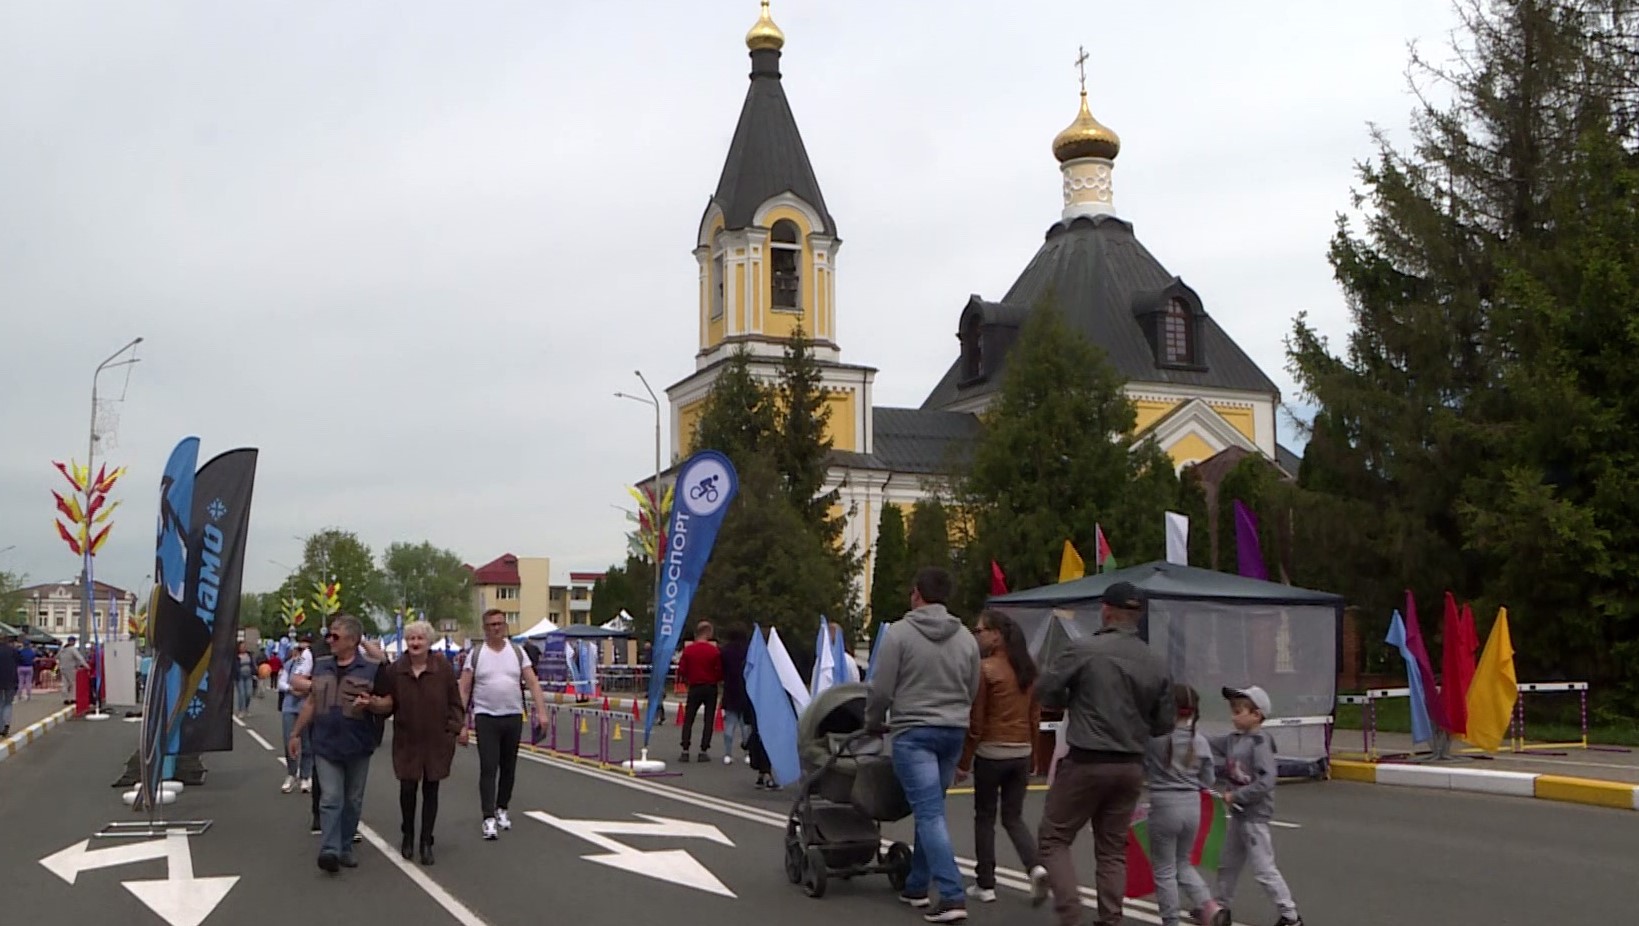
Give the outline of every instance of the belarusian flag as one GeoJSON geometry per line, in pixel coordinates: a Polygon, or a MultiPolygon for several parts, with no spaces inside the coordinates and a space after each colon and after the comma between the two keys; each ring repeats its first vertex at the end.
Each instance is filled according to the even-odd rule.
{"type": "MultiPolygon", "coordinates": [[[[1222,845],[1227,826],[1227,818],[1224,802],[1208,791],[1201,791],[1201,818],[1189,862],[1203,871],[1203,877],[1210,879],[1218,867],[1222,845]]],[[[1155,892],[1154,875],[1150,860],[1147,820],[1148,807],[1141,807],[1135,814],[1128,836],[1126,849],[1127,867],[1126,897],[1143,897],[1155,892]]]]}
{"type": "Polygon", "coordinates": [[[1117,569],[1117,564],[1113,558],[1111,548],[1102,530],[1100,525],[1095,524],[1096,545],[1095,558],[1095,565],[1098,571],[1102,572],[1117,569]]]}

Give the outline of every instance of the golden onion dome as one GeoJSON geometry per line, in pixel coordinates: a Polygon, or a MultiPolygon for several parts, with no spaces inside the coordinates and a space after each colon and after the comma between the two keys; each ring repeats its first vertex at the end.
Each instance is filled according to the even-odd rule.
{"type": "Polygon", "coordinates": [[[782,48],[785,40],[783,32],[772,20],[770,10],[770,0],[761,0],[761,14],[759,19],[748,32],[746,36],[746,44],[751,51],[765,50],[778,50],[782,48]]]}
{"type": "Polygon", "coordinates": [[[1120,140],[1116,133],[1096,120],[1090,112],[1085,91],[1081,95],[1080,110],[1075,120],[1055,137],[1052,144],[1053,154],[1060,163],[1080,158],[1115,158],[1120,151],[1120,140]]]}

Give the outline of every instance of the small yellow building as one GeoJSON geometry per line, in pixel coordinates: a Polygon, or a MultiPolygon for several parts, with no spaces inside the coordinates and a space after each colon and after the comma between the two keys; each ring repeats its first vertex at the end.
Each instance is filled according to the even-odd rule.
{"type": "Polygon", "coordinates": [[[690,452],[695,425],[716,378],[733,354],[743,348],[751,357],[754,377],[775,381],[786,341],[799,324],[812,340],[830,399],[834,458],[829,481],[850,513],[846,536],[867,555],[860,588],[868,601],[875,528],[884,504],[910,505],[939,491],[949,465],[978,434],[978,417],[999,391],[1009,351],[1034,307],[1050,296],[1073,328],[1104,350],[1127,383],[1126,390],[1138,409],[1138,433],[1153,435],[1180,468],[1234,448],[1264,456],[1290,470],[1294,456],[1276,444],[1277,386],[1207,313],[1201,297],[1150,254],[1114,207],[1112,176],[1121,141],[1092,116],[1083,85],[1078,114],[1051,144],[1063,181],[1063,202],[1038,251],[1006,294],[994,302],[972,294],[954,317],[958,354],[919,408],[875,407],[870,397],[876,369],[844,362],[836,336],[835,280],[842,241],[797,128],[780,68],[785,39],[763,0],[761,16],[746,37],[752,63],[750,84],[717,185],[697,229],[699,340],[695,372],[668,389],[674,465],[690,452]]]}

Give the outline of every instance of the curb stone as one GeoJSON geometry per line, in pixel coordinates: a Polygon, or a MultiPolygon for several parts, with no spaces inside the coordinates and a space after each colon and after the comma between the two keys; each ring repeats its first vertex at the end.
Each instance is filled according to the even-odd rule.
{"type": "Polygon", "coordinates": [[[38,721],[0,741],[0,761],[10,758],[56,727],[72,718],[76,708],[68,706],[38,721]]]}
{"type": "Polygon", "coordinates": [[[1439,767],[1392,763],[1372,763],[1339,759],[1331,762],[1333,779],[1355,782],[1524,797],[1604,807],[1639,811],[1639,785],[1539,773],[1439,767]]]}

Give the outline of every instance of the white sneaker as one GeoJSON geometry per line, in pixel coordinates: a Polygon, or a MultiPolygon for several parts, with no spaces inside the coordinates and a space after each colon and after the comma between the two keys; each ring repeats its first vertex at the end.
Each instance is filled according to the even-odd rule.
{"type": "Polygon", "coordinates": [[[1047,900],[1049,895],[1048,875],[1044,867],[1040,865],[1036,865],[1029,870],[1029,878],[1031,885],[1031,901],[1033,906],[1039,906],[1047,900]]]}
{"type": "Polygon", "coordinates": [[[312,788],[312,782],[311,778],[302,778],[300,781],[300,792],[305,794],[311,792],[312,788]]]}
{"type": "Polygon", "coordinates": [[[498,838],[497,822],[494,817],[484,819],[482,826],[482,835],[485,840],[494,840],[498,838]]]}
{"type": "Polygon", "coordinates": [[[967,886],[966,893],[968,897],[984,903],[993,903],[996,899],[996,890],[981,888],[976,884],[967,886]]]}
{"type": "Polygon", "coordinates": [[[727,765],[731,765],[733,762],[732,757],[726,754],[723,758],[723,764],[727,765]]]}
{"type": "Polygon", "coordinates": [[[280,789],[282,793],[288,794],[292,792],[296,786],[296,780],[294,776],[287,775],[284,779],[280,789]]]}
{"type": "Polygon", "coordinates": [[[508,812],[505,808],[498,808],[496,812],[495,821],[500,830],[511,830],[511,825],[508,812]]]}

